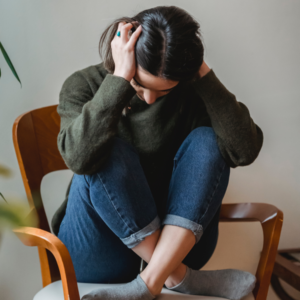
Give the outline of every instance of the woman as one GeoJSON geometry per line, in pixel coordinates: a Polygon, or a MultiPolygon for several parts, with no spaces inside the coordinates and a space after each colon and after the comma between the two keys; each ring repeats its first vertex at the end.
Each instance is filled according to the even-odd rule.
{"type": "Polygon", "coordinates": [[[247,272],[231,269],[211,271],[199,271],[213,254],[217,242],[220,207],[228,185],[230,168],[249,165],[257,158],[263,143],[263,132],[253,121],[246,106],[240,102],[229,92],[203,60],[204,49],[200,38],[199,25],[186,11],[174,6],[160,6],[140,12],[132,18],[119,18],[107,28],[100,39],[100,50],[107,46],[103,62],[76,72],[66,79],[61,90],[58,111],[61,117],[61,128],[58,138],[58,148],[67,165],[74,173],[68,194],[66,211],[62,208],[63,219],[61,223],[55,217],[53,228],[59,228],[58,236],[70,251],[78,282],[125,283],[118,287],[95,290],[82,299],[154,299],[164,287],[183,293],[240,299],[254,289],[255,277],[247,272]],[[140,258],[149,263],[139,275],[140,258]],[[112,27],[107,44],[103,42],[112,27]]]}

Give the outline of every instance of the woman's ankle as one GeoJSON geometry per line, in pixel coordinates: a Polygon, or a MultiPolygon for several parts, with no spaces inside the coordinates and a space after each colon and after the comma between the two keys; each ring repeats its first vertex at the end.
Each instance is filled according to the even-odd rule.
{"type": "Polygon", "coordinates": [[[147,286],[149,290],[153,295],[158,296],[160,294],[163,287],[163,285],[159,283],[152,277],[147,274],[147,272],[143,271],[139,274],[147,286]]]}
{"type": "Polygon", "coordinates": [[[178,268],[171,273],[165,282],[165,285],[168,287],[166,288],[170,288],[178,284],[182,281],[186,274],[187,268],[187,266],[181,263],[178,268]]]}

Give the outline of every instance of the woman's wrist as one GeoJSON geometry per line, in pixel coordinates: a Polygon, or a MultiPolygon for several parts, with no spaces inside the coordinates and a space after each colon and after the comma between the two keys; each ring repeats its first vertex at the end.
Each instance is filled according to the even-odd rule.
{"type": "Polygon", "coordinates": [[[120,77],[122,77],[130,83],[130,82],[132,78],[131,78],[127,75],[125,75],[119,72],[114,72],[113,75],[120,77]]]}

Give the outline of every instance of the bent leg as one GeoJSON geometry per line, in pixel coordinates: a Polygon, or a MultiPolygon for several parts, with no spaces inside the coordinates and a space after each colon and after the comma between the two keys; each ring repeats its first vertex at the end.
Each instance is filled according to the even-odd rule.
{"type": "Polygon", "coordinates": [[[189,294],[222,297],[233,299],[239,299],[248,294],[253,290],[255,282],[255,276],[250,273],[239,270],[230,269],[211,271],[198,271],[210,258],[216,246],[218,235],[218,227],[220,208],[229,182],[230,168],[222,157],[218,147],[216,135],[211,127],[199,127],[192,131],[182,144],[174,159],[174,168],[171,180],[165,218],[161,224],[175,225],[189,229],[194,233],[196,243],[183,261],[187,266],[186,273],[182,281],[169,289],[189,294]]]}
{"type": "MultiPolygon", "coordinates": [[[[202,267],[208,260],[211,256],[217,243],[219,214],[221,203],[227,187],[229,179],[229,167],[225,162],[219,151],[215,134],[212,128],[206,127],[200,127],[192,131],[184,141],[174,157],[174,164],[173,171],[169,186],[169,192],[162,225],[171,225],[178,231],[178,226],[187,230],[194,236],[194,245],[185,254],[181,261],[191,267],[202,267]],[[200,243],[200,239],[204,233],[203,242],[200,243]]],[[[178,267],[165,282],[169,286],[183,276],[186,269],[182,263],[178,267]]],[[[168,227],[164,226],[163,230],[168,231],[168,235],[172,235],[172,229],[168,227]]],[[[185,242],[190,241],[189,233],[185,231],[185,242]]],[[[162,251],[161,255],[166,257],[168,249],[162,251]]],[[[157,261],[163,259],[158,256],[157,261]]],[[[157,270],[157,265],[152,268],[157,270]]],[[[149,274],[149,267],[146,274],[149,274]]],[[[167,257],[171,257],[170,252],[167,257]]],[[[157,248],[155,250],[157,256],[157,248]]]]}
{"type": "Polygon", "coordinates": [[[163,226],[165,224],[180,226],[189,229],[194,233],[196,245],[199,242],[201,237],[220,207],[228,185],[229,180],[230,168],[225,161],[220,152],[217,144],[216,135],[211,127],[198,127],[191,132],[184,141],[177,152],[174,158],[174,166],[169,188],[168,200],[167,200],[165,217],[162,222],[163,226]]]}
{"type": "Polygon", "coordinates": [[[92,175],[74,175],[71,187],[65,216],[61,224],[58,236],[69,250],[74,266],[78,281],[87,282],[117,283],[130,281],[139,273],[140,257],[130,250],[162,226],[157,215],[155,203],[140,165],[138,154],[134,148],[126,142],[119,138],[115,138],[113,148],[109,159],[98,172],[92,175]]]}
{"type": "Polygon", "coordinates": [[[58,237],[66,246],[71,256],[75,271],[76,277],[78,282],[96,283],[119,283],[128,282],[135,278],[139,272],[140,258],[123,243],[111,230],[94,209],[89,196],[89,188],[83,175],[79,175],[75,174],[72,181],[70,192],[65,215],[60,226],[58,237]]]}
{"type": "Polygon", "coordinates": [[[100,171],[92,175],[84,175],[89,187],[90,200],[95,210],[102,219],[109,227],[121,240],[130,249],[136,246],[148,236],[161,227],[161,222],[158,216],[154,199],[140,163],[138,154],[134,148],[125,141],[119,138],[115,138],[113,147],[110,158],[102,167],[100,171]]]}

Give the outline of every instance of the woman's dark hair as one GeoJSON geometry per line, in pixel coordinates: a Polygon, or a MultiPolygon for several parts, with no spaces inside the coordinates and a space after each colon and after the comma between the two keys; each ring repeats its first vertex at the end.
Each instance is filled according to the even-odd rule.
{"type": "Polygon", "coordinates": [[[140,65],[146,71],[155,76],[174,81],[188,82],[198,76],[199,69],[202,64],[204,55],[204,48],[201,40],[200,25],[193,17],[184,10],[175,6],[158,6],[140,12],[133,17],[122,17],[117,19],[105,29],[100,39],[99,46],[99,52],[105,68],[111,75],[114,71],[115,65],[113,60],[111,48],[111,43],[117,31],[119,22],[131,23],[137,20],[137,24],[133,23],[132,32],[140,25],[142,26],[142,31],[135,44],[135,50],[136,66],[140,65]],[[108,40],[106,44],[104,41],[108,34],[108,40]],[[104,49],[104,57],[102,53],[104,49]],[[105,49],[102,48],[105,44],[105,49]],[[108,33],[111,28],[111,32],[108,33]]]}

